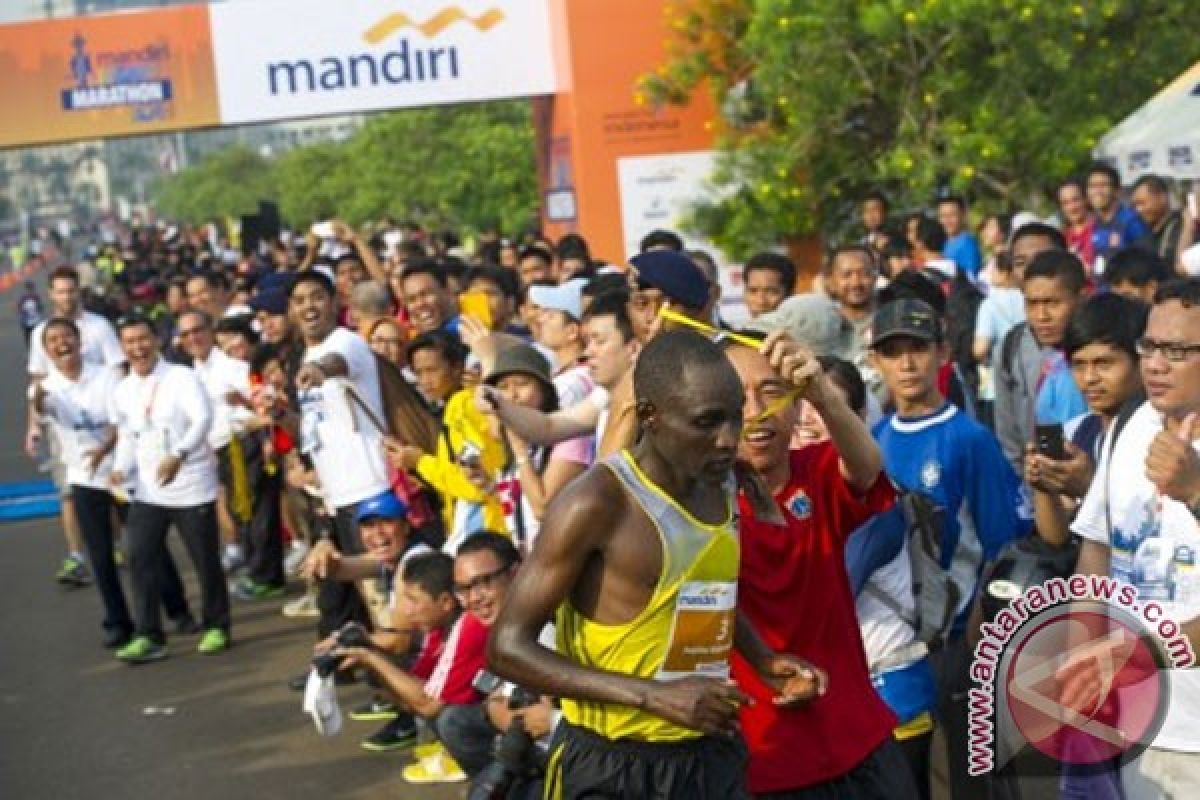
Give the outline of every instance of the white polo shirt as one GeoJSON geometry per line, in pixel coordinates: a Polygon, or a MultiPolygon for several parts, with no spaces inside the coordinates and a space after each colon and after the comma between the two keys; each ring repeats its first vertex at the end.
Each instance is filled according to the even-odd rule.
{"type": "Polygon", "coordinates": [[[226,446],[231,440],[235,427],[252,416],[252,412],[244,407],[230,405],[225,398],[228,393],[234,390],[248,399],[250,395],[249,364],[229,357],[218,347],[214,346],[205,361],[194,360],[193,367],[205,387],[213,413],[213,420],[208,439],[210,446],[215,450],[226,446]]]}
{"type": "Polygon", "coordinates": [[[385,423],[378,370],[374,354],[362,338],[344,328],[336,328],[321,344],[305,349],[304,363],[317,362],[326,355],[335,354],[346,360],[348,376],[327,379],[323,385],[299,392],[301,411],[301,452],[309,456],[319,479],[324,497],[334,508],[344,508],[376,495],[390,487],[388,466],[381,433],[352,398],[348,390],[352,390],[371,410],[376,419],[385,423]]]}
{"type": "Polygon", "coordinates": [[[207,439],[212,422],[212,410],[202,382],[192,368],[169,364],[160,358],[154,369],[145,377],[131,373],[118,384],[112,396],[110,416],[118,426],[118,443],[113,469],[127,475],[136,468],[135,499],[139,502],[170,508],[186,508],[215,501],[217,493],[216,459],[207,439]],[[159,466],[167,456],[181,454],[184,460],[174,480],[166,486],[159,486],[157,475],[159,466]]]}
{"type": "Polygon", "coordinates": [[[123,376],[117,368],[84,363],[79,379],[72,381],[55,369],[51,370],[42,384],[46,394],[44,402],[44,416],[51,424],[60,446],[60,456],[66,468],[67,484],[108,491],[113,457],[111,453],[102,460],[94,473],[85,465],[85,458],[100,447],[111,424],[109,409],[110,398],[123,376]]]}

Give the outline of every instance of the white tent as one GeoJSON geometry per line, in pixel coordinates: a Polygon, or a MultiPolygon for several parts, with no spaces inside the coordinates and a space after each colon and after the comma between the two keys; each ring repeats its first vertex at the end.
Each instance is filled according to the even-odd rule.
{"type": "Polygon", "coordinates": [[[1200,180],[1200,62],[1198,62],[1104,136],[1095,149],[1095,157],[1118,168],[1125,186],[1147,173],[1180,180],[1200,180]]]}

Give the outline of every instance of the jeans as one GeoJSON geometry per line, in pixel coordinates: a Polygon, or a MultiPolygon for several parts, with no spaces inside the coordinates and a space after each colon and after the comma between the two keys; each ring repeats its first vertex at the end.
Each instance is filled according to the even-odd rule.
{"type": "Polygon", "coordinates": [[[468,776],[473,777],[487,766],[493,759],[494,742],[498,732],[488,720],[484,703],[462,705],[446,705],[432,721],[432,725],[438,739],[442,743],[468,776]]]}
{"type": "MultiPolygon", "coordinates": [[[[81,532],[104,608],[103,626],[108,629],[131,633],[134,627],[114,556],[114,534],[112,523],[114,504],[110,492],[73,484],[71,491],[81,532]]],[[[181,579],[170,553],[164,549],[164,557],[160,567],[161,571],[162,601],[169,617],[178,621],[190,616],[181,579]]]]}
{"type": "Polygon", "coordinates": [[[161,564],[166,555],[166,534],[173,524],[182,538],[201,584],[202,598],[202,624],[205,629],[219,628],[228,632],[231,624],[228,590],[220,561],[219,538],[214,502],[183,508],[170,508],[135,501],[131,509],[128,523],[129,545],[134,587],[136,632],[157,642],[164,641],[158,603],[165,592],[161,564]]]}
{"type": "MultiPolygon", "coordinates": [[[[318,637],[324,639],[351,621],[357,622],[370,629],[371,621],[369,610],[355,584],[333,580],[322,580],[319,587],[317,600],[320,616],[318,622],[318,637]]],[[[356,519],[357,505],[338,508],[332,522],[333,542],[343,555],[357,555],[363,552],[356,519]]]]}

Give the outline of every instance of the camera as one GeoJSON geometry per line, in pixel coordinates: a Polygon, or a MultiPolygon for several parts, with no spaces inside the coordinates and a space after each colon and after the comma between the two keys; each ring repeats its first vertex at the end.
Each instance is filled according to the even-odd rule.
{"type": "Polygon", "coordinates": [[[314,656],[312,664],[322,678],[328,677],[336,671],[343,657],[337,651],[342,648],[368,648],[373,646],[368,633],[362,625],[356,622],[349,622],[334,634],[334,646],[327,652],[314,656]]]}
{"type": "MultiPolygon", "coordinates": [[[[513,719],[508,729],[497,738],[493,753],[493,762],[483,769],[474,780],[468,795],[468,800],[488,800],[507,797],[514,785],[526,779],[535,777],[544,771],[545,765],[534,740],[527,731],[523,719],[518,717],[513,719]]],[[[508,706],[512,710],[530,707],[538,702],[540,695],[515,685],[509,699],[508,706]]],[[[476,687],[488,677],[495,677],[485,671],[476,676],[476,687]]]]}

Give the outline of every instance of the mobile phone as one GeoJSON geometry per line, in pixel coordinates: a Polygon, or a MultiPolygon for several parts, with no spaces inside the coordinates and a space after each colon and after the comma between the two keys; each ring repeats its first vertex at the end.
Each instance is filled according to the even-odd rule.
{"type": "Polygon", "coordinates": [[[312,233],[319,238],[324,239],[330,239],[335,238],[335,233],[332,221],[324,221],[313,224],[311,228],[312,233]]]}
{"type": "Polygon", "coordinates": [[[470,316],[480,321],[485,327],[491,329],[493,322],[490,309],[489,298],[485,293],[468,291],[460,294],[459,299],[460,313],[470,316]]]}
{"type": "Polygon", "coordinates": [[[1065,460],[1066,456],[1063,427],[1061,424],[1038,424],[1035,429],[1035,437],[1037,450],[1041,455],[1054,460],[1065,460]]]}

